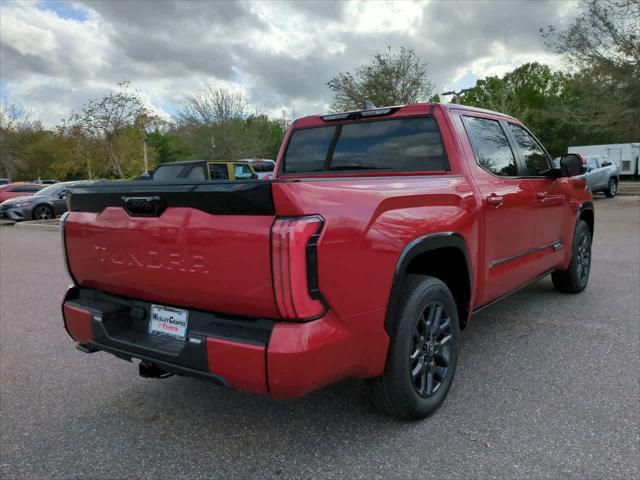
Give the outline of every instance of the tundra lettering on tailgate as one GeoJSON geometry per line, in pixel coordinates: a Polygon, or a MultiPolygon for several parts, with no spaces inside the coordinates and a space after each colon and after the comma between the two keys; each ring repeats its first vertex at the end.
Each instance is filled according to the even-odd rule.
{"type": "Polygon", "coordinates": [[[209,276],[211,272],[207,266],[205,256],[200,252],[191,250],[186,252],[173,248],[168,248],[160,250],[156,249],[149,249],[142,247],[132,248],[123,252],[111,251],[107,245],[103,243],[95,243],[94,248],[98,258],[101,263],[111,263],[117,265],[135,266],[152,270],[160,270],[195,273],[209,276]]]}

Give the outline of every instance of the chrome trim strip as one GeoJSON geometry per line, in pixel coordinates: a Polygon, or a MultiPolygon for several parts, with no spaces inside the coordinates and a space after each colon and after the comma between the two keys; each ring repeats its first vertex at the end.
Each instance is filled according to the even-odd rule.
{"type": "Polygon", "coordinates": [[[557,240],[534,248],[517,254],[510,257],[504,259],[496,260],[490,263],[489,268],[492,269],[503,264],[510,262],[530,254],[538,252],[544,250],[548,248],[553,248],[556,252],[564,247],[561,241],[557,240]]]}

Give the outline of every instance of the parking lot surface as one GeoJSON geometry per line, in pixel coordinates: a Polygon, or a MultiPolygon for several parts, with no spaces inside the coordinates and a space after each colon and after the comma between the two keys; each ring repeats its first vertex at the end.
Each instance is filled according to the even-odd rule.
{"type": "Polygon", "coordinates": [[[57,232],[0,226],[0,476],[4,478],[176,478],[442,478],[639,478],[640,466],[640,201],[637,196],[611,199],[597,198],[593,266],[588,290],[579,295],[559,294],[548,277],[474,316],[464,333],[461,357],[453,386],[441,410],[425,421],[409,424],[384,417],[368,404],[362,382],[348,380],[296,401],[277,401],[217,387],[203,380],[175,377],[159,381],[139,378],[136,366],[101,352],[89,355],[76,351],[61,322],[60,301],[70,280],[65,272],[57,232]]]}

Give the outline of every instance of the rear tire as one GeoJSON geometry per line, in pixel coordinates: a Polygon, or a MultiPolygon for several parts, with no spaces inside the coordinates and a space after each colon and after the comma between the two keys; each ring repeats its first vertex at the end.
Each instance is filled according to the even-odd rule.
{"type": "Polygon", "coordinates": [[[585,221],[578,219],[572,244],[572,255],[571,262],[568,269],[562,271],[558,270],[552,273],[552,281],[556,289],[562,292],[569,293],[578,293],[582,291],[586,288],[588,282],[591,264],[591,233],[589,228],[585,221]]]}
{"type": "Polygon", "coordinates": [[[409,420],[417,420],[425,418],[435,412],[445,399],[455,374],[459,348],[459,320],[455,301],[448,287],[439,279],[427,276],[408,275],[404,283],[392,329],[388,356],[383,374],[367,381],[369,386],[373,403],[385,413],[400,419],[409,420]]]}
{"type": "Polygon", "coordinates": [[[611,178],[609,181],[608,188],[604,192],[606,196],[606,197],[611,198],[615,197],[617,193],[618,182],[615,178],[611,178]]]}
{"type": "Polygon", "coordinates": [[[51,219],[55,218],[55,214],[52,208],[46,205],[38,205],[33,211],[32,216],[34,220],[42,220],[51,219]]]}

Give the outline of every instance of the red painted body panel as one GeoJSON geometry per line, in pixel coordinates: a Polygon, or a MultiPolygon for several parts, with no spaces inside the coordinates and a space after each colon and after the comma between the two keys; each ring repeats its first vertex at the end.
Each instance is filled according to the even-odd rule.
{"type": "Polygon", "coordinates": [[[69,334],[73,339],[80,343],[86,343],[94,338],[91,322],[92,317],[90,312],[64,303],[63,308],[63,315],[66,327],[69,334]]]}
{"type": "Polygon", "coordinates": [[[216,338],[208,337],[206,341],[208,366],[210,372],[223,378],[231,386],[237,389],[254,393],[264,394],[268,393],[265,360],[265,348],[261,346],[242,343],[216,338]]]}
{"type": "Polygon", "coordinates": [[[10,191],[15,187],[26,185],[42,188],[44,186],[33,184],[26,184],[18,182],[0,186],[0,203],[8,199],[20,197],[31,197],[35,192],[22,192],[10,191]]]}
{"type": "Polygon", "coordinates": [[[65,234],[70,268],[79,285],[130,297],[174,305],[248,316],[278,317],[272,290],[270,255],[270,229],[274,218],[269,216],[229,216],[213,215],[193,209],[169,208],[159,218],[131,217],[121,208],[108,208],[98,214],[85,212],[71,212],[65,223],[65,234]]]}
{"type": "MultiPolygon", "coordinates": [[[[209,370],[239,389],[290,399],[347,377],[365,378],[379,375],[384,369],[389,343],[384,323],[396,269],[403,250],[416,239],[432,233],[454,232],[464,238],[472,276],[470,312],[554,268],[566,268],[571,256],[571,242],[580,205],[590,198],[582,180],[569,179],[496,177],[478,166],[459,115],[470,114],[520,123],[510,117],[477,110],[426,104],[403,107],[392,115],[397,117],[431,113],[437,119],[451,168],[448,172],[374,172],[279,176],[282,157],[293,129],[325,124],[318,116],[296,120],[283,142],[271,187],[276,215],[250,216],[213,215],[189,208],[169,208],[157,218],[130,217],[123,209],[110,207],[99,213],[71,212],[65,226],[70,269],[80,286],[155,302],[222,313],[282,320],[275,301],[272,275],[271,230],[276,218],[320,215],[324,222],[317,245],[319,287],[327,314],[309,322],[277,321],[266,347],[208,337],[207,350],[209,370]],[[491,196],[503,197],[500,203],[491,203],[491,196]]],[[[304,278],[300,271],[289,278],[304,278]]]]}

